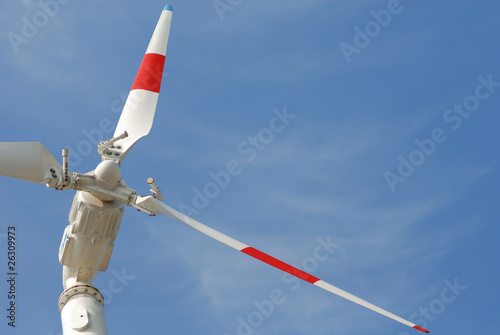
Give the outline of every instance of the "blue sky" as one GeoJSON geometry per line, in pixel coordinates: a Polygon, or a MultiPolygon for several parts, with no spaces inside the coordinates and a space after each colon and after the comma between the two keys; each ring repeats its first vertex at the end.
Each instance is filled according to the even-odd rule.
{"type": "MultiPolygon", "coordinates": [[[[161,94],[152,131],[134,147],[121,168],[127,185],[146,195],[146,179],[152,175],[166,195],[168,205],[199,207],[193,218],[291,264],[310,270],[312,274],[403,317],[411,318],[435,334],[473,333],[494,334],[500,295],[497,282],[499,184],[498,129],[500,102],[500,52],[495,33],[500,29],[498,1],[231,1],[171,1],[174,11],[161,94]],[[240,163],[241,171],[203,203],[196,203],[196,192],[205,194],[214,174],[221,173],[233,159],[240,163]],[[292,114],[280,131],[268,131],[276,112],[292,114]],[[321,259],[314,252],[326,244],[330,247],[321,259]]],[[[147,216],[128,208],[121,227],[108,271],[99,275],[94,285],[107,294],[106,317],[110,334],[173,333],[219,335],[232,334],[414,334],[418,332],[308,284],[297,285],[278,271],[167,218],[147,216]],[[279,291],[282,298],[264,313],[258,308],[279,291]]],[[[72,156],[71,170],[83,173],[94,169],[100,159],[87,133],[111,137],[113,132],[98,126],[104,120],[116,122],[164,4],[157,1],[42,1],[46,8],[36,0],[0,3],[0,111],[0,141],[41,141],[60,162],[60,149],[70,147],[72,156]]],[[[18,314],[16,331],[7,326],[4,315],[0,327],[2,333],[58,335],[61,323],[56,301],[63,289],[57,253],[74,192],[57,192],[42,185],[1,177],[0,182],[0,259],[2,278],[6,278],[6,227],[16,225],[18,246],[18,314]]],[[[1,279],[0,304],[3,316],[8,302],[6,281],[1,279]]]]}

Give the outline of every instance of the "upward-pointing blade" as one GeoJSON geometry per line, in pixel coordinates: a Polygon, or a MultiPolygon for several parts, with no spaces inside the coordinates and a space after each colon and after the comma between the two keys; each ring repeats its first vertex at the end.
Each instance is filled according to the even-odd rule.
{"type": "Polygon", "coordinates": [[[355,296],[328,283],[299,269],[292,266],[258,250],[232,238],[205,225],[181,213],[150,196],[146,197],[138,197],[134,205],[138,208],[153,213],[160,213],[184,223],[213,238],[231,247],[257,259],[321,288],[353,302],[392,319],[408,326],[426,333],[430,332],[413,323],[355,296]]]}
{"type": "Polygon", "coordinates": [[[38,183],[47,183],[52,179],[57,179],[62,177],[62,168],[46,148],[39,142],[0,142],[0,175],[2,175],[25,180],[38,183]]]}
{"type": "Polygon", "coordinates": [[[120,163],[136,142],[141,138],[148,134],[152,126],[162,79],[165,59],[172,15],[172,6],[166,6],[163,10],[135,79],[116,128],[114,135],[116,137],[127,131],[128,137],[116,142],[113,152],[110,151],[103,153],[111,155],[118,154],[120,163]]]}

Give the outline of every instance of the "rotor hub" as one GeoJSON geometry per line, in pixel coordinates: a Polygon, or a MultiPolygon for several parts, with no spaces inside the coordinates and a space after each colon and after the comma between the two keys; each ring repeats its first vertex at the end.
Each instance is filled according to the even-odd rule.
{"type": "Polygon", "coordinates": [[[121,175],[121,171],[120,167],[118,163],[112,160],[103,160],[97,167],[94,174],[97,179],[106,183],[113,184],[119,183],[122,179],[121,175]]]}

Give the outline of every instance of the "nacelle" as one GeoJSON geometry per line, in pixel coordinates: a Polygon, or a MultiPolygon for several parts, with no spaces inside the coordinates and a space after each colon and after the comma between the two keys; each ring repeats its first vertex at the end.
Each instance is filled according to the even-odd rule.
{"type": "Polygon", "coordinates": [[[114,242],[117,236],[124,213],[124,205],[117,201],[103,201],[84,191],[80,191],[75,195],[69,216],[69,220],[70,224],[66,227],[61,243],[59,253],[59,261],[63,266],[63,284],[65,289],[69,288],[77,283],[91,284],[99,271],[105,271],[108,266],[111,255],[113,250],[114,242]]]}

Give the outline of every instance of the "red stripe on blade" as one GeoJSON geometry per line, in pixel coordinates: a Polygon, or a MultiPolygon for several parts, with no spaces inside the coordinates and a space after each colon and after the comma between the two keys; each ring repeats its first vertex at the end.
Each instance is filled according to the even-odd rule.
{"type": "Polygon", "coordinates": [[[429,333],[429,331],[420,327],[417,325],[416,324],[413,328],[421,331],[425,333],[429,333]]]}
{"type": "Polygon", "coordinates": [[[248,247],[241,250],[242,252],[277,268],[291,274],[312,284],[318,281],[319,279],[301,270],[279,260],[252,247],[248,247]]]}
{"type": "Polygon", "coordinates": [[[159,93],[162,79],[165,59],[164,55],[153,53],[147,53],[144,57],[139,70],[136,77],[131,90],[138,89],[142,89],[154,92],[159,93]]]}

